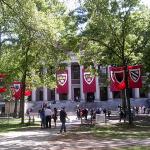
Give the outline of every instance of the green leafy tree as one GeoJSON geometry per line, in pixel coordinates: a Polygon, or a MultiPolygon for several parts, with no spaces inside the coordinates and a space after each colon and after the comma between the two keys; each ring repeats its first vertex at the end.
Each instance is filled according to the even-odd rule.
{"type": "MultiPolygon", "coordinates": [[[[129,123],[132,124],[130,105],[129,92],[127,76],[127,65],[133,65],[141,63],[141,59],[145,51],[145,48],[149,47],[150,37],[150,10],[147,8],[141,5],[139,0],[84,0],[84,6],[87,12],[87,16],[88,18],[86,27],[79,37],[80,39],[80,46],[81,44],[83,49],[81,57],[81,62],[91,62],[99,64],[114,64],[118,66],[126,66],[126,83],[127,87],[126,91],[123,92],[127,94],[126,98],[128,103],[129,119],[129,123]]],[[[124,104],[126,108],[125,99],[123,100],[124,104]]]]}
{"type": "Polygon", "coordinates": [[[7,37],[2,41],[1,39],[1,55],[0,60],[1,64],[0,71],[9,74],[10,81],[17,80],[21,81],[23,85],[22,96],[20,103],[20,114],[22,119],[20,123],[24,123],[24,95],[27,83],[33,87],[40,86],[44,86],[55,87],[55,73],[56,69],[59,65],[66,57],[64,48],[65,42],[61,39],[65,39],[64,34],[67,17],[65,14],[65,8],[62,3],[61,3],[56,0],[47,0],[49,1],[41,0],[1,0],[1,12],[3,12],[1,16],[2,23],[0,28],[2,29],[7,27],[9,33],[12,38],[8,44],[6,40],[9,36],[4,31],[4,35],[7,37]],[[42,69],[46,68],[50,70],[46,73],[41,73],[41,67],[42,69]]]}

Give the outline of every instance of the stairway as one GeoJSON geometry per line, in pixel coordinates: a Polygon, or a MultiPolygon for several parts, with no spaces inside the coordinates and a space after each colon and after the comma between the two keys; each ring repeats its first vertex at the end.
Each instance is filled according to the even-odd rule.
{"type": "MultiPolygon", "coordinates": [[[[116,111],[118,109],[118,105],[122,104],[120,99],[116,99],[114,100],[103,101],[95,102],[84,102],[80,101],[82,102],[69,101],[63,100],[65,101],[59,101],[55,103],[51,102],[53,101],[48,101],[47,104],[47,106],[50,106],[52,110],[56,107],[59,111],[62,107],[65,107],[67,112],[71,113],[75,113],[78,106],[81,108],[88,108],[89,110],[92,109],[96,109],[101,107],[103,110],[103,108],[110,109],[116,111]]],[[[143,106],[143,105],[147,107],[148,107],[148,106],[150,102],[149,102],[150,100],[146,99],[130,99],[131,105],[132,106],[143,106]]],[[[31,105],[30,103],[30,109],[31,107],[34,113],[38,112],[38,111],[43,105],[43,101],[40,101],[36,102],[29,102],[33,104],[31,105]]]]}

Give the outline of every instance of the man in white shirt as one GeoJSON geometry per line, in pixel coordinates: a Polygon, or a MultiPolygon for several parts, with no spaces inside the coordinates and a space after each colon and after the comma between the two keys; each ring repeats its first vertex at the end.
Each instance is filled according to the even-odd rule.
{"type": "Polygon", "coordinates": [[[49,128],[47,127],[51,128],[51,120],[52,112],[50,108],[51,107],[47,107],[46,109],[45,107],[45,111],[46,123],[46,128],[49,128]]]}

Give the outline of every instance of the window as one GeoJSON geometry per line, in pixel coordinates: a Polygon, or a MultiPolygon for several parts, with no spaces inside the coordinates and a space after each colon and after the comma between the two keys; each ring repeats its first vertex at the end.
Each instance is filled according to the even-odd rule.
{"type": "Polygon", "coordinates": [[[42,101],[43,101],[43,91],[40,90],[39,95],[39,100],[42,101]]]}
{"type": "Polygon", "coordinates": [[[146,94],[147,96],[146,91],[144,87],[142,88],[140,88],[139,92],[140,90],[140,97],[142,98],[146,98],[147,97],[146,94]]]}
{"type": "Polygon", "coordinates": [[[62,100],[67,100],[67,94],[59,94],[59,99],[62,100]]]}
{"type": "Polygon", "coordinates": [[[51,100],[55,100],[55,89],[53,90],[51,90],[51,100]]]}
{"type": "Polygon", "coordinates": [[[72,65],[71,67],[72,79],[80,79],[80,66],[78,65],[72,65]]]}
{"type": "Polygon", "coordinates": [[[113,97],[114,99],[117,98],[121,98],[121,92],[119,91],[114,91],[113,93],[113,97]]]}
{"type": "Polygon", "coordinates": [[[106,101],[108,99],[107,94],[107,87],[100,87],[100,94],[101,98],[100,96],[101,101],[106,101]]]}

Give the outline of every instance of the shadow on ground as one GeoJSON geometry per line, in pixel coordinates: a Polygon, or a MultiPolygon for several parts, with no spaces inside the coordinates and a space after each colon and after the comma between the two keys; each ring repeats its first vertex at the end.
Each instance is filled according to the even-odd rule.
{"type": "Polygon", "coordinates": [[[41,129],[36,127],[28,129],[28,130],[11,132],[0,134],[0,149],[3,150],[59,150],[107,150],[125,148],[123,149],[131,148],[135,146],[137,147],[141,147],[141,149],[148,150],[148,149],[150,145],[150,125],[150,117],[145,117],[147,116],[142,117],[140,116],[135,118],[135,124],[131,127],[130,128],[126,122],[126,124],[120,123],[114,125],[102,126],[91,126],[71,125],[66,134],[58,134],[57,131],[58,133],[60,127],[49,129],[41,129]]]}

